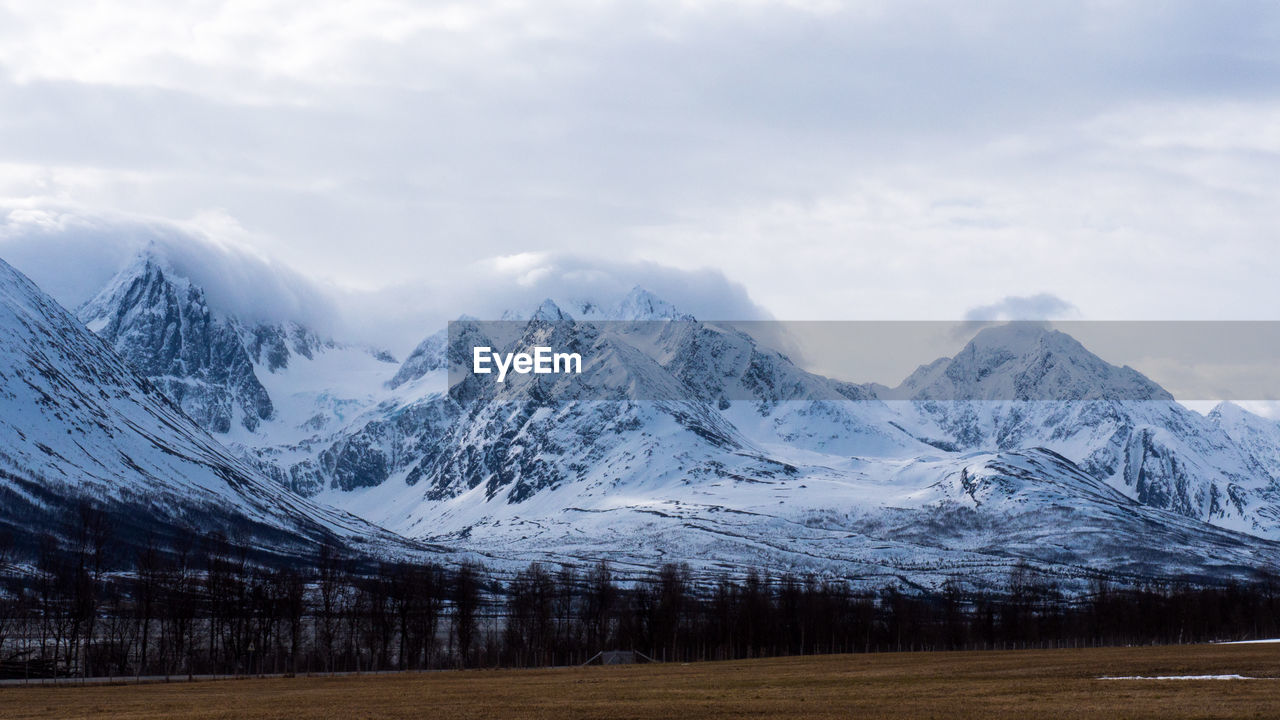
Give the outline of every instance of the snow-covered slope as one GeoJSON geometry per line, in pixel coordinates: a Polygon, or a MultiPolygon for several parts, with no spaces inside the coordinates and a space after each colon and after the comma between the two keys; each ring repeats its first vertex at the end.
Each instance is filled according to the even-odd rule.
{"type": "Polygon", "coordinates": [[[405,549],[407,542],[352,516],[307,501],[269,481],[238,460],[196,424],[156,386],[135,372],[120,355],[9,265],[0,260],[0,493],[0,521],[29,537],[62,529],[62,515],[83,499],[100,504],[112,514],[114,536],[122,543],[176,540],[192,532],[247,538],[267,552],[312,552],[314,542],[333,536],[372,549],[405,549]]]}
{"type": "Polygon", "coordinates": [[[1208,421],[1227,435],[1240,449],[1254,460],[1260,468],[1276,480],[1280,482],[1280,422],[1255,414],[1233,403],[1225,402],[1215,407],[1207,416],[1208,421]]]}
{"type": "Polygon", "coordinates": [[[263,473],[304,494],[315,493],[336,478],[342,465],[353,461],[343,456],[349,423],[383,397],[382,386],[396,372],[396,360],[385,351],[329,340],[295,322],[247,322],[209,305],[203,290],[172,269],[164,258],[147,249],[117,275],[99,294],[79,309],[76,315],[195,420],[263,473]]]}
{"type": "MultiPolygon", "coordinates": [[[[569,313],[548,300],[525,321],[454,326],[457,356],[487,329],[523,328],[508,347],[548,345],[582,353],[588,361],[579,377],[512,376],[503,384],[473,375],[451,389],[459,420],[445,429],[445,438],[405,473],[377,486],[321,497],[407,535],[458,545],[506,562],[550,557],[571,561],[607,557],[643,568],[666,557],[690,560],[708,573],[748,563],[846,575],[873,584],[896,579],[933,586],[957,575],[977,583],[997,582],[1018,562],[1030,562],[1080,588],[1097,576],[1135,582],[1153,578],[1243,579],[1277,555],[1274,543],[1218,528],[1140,492],[1124,492],[1057,453],[1037,447],[1044,436],[1023,433],[1033,444],[966,452],[919,441],[907,429],[942,431],[931,413],[915,416],[917,403],[883,403],[864,389],[810,375],[736,330],[685,318],[677,322],[575,322],[569,313]]],[[[1086,394],[1090,409],[1038,417],[1032,428],[1052,436],[1052,420],[1076,433],[1079,447],[1120,429],[1095,418],[1123,420],[1130,408],[1086,394]]],[[[1149,408],[1141,417],[1167,431],[1186,413],[1145,379],[1120,370],[1123,390],[1141,392],[1171,417],[1149,408]]],[[[973,420],[979,429],[1010,422],[1008,407],[973,420]]],[[[1094,374],[1111,372],[1106,364],[1085,355],[1076,359],[1094,374]]],[[[946,400],[948,408],[978,401],[946,400]]],[[[1056,373],[1060,383],[1073,382],[1069,373],[1056,373]]],[[[1149,466],[1138,477],[1153,483],[1149,466]]]]}
{"type": "Polygon", "coordinates": [[[79,309],[78,316],[88,328],[107,340],[134,369],[150,378],[192,418],[211,432],[226,433],[236,424],[252,429],[275,413],[271,398],[254,373],[253,363],[235,327],[210,312],[202,289],[175,275],[148,252],[139,256],[96,296],[79,309]]]}
{"type": "Polygon", "coordinates": [[[1017,565],[1025,563],[1061,580],[1065,589],[1080,591],[1098,577],[1125,584],[1161,579],[1217,582],[1248,579],[1280,558],[1278,545],[1139,504],[1050,452],[985,453],[895,461],[847,459],[837,466],[769,464],[748,456],[731,455],[732,466],[707,463],[691,447],[671,453],[671,442],[681,440],[678,429],[670,426],[651,439],[616,448],[581,477],[571,477],[528,496],[492,495],[486,482],[429,503],[422,487],[390,483],[345,494],[339,499],[355,512],[380,517],[391,529],[486,555],[494,564],[515,566],[535,559],[579,563],[605,558],[624,571],[640,571],[669,560],[687,561],[704,574],[739,570],[745,566],[838,575],[869,587],[897,584],[935,589],[951,579],[976,588],[999,587],[1017,565]],[[627,468],[617,460],[637,462],[659,448],[667,462],[627,468]]]}
{"type": "Polygon", "coordinates": [[[892,397],[924,401],[959,401],[972,400],[1029,402],[1033,401],[1148,400],[1172,401],[1173,397],[1161,387],[1132,368],[1113,366],[1096,356],[1069,335],[1036,322],[1015,322],[982,329],[956,356],[921,367],[892,392],[892,397]]]}
{"type": "Polygon", "coordinates": [[[1201,417],[1135,370],[1111,366],[1062,333],[1023,323],[984,329],[960,354],[925,365],[898,388],[853,385],[807,372],[731,324],[700,321],[640,288],[609,308],[589,300],[545,301],[488,324],[466,318],[426,337],[399,367],[380,353],[323,339],[297,325],[249,325],[209,307],[199,289],[145,260],[124,273],[80,315],[186,406],[215,408],[232,422],[213,427],[242,463],[307,496],[413,538],[451,544],[488,555],[498,564],[541,558],[610,558],[642,568],[662,559],[690,560],[706,571],[755,564],[927,585],[958,576],[985,583],[1026,561],[1080,585],[1100,575],[1135,581],[1156,578],[1239,579],[1277,559],[1280,501],[1273,472],[1280,459],[1280,433],[1248,418],[1201,417]],[[476,344],[508,350],[540,345],[581,352],[586,362],[580,376],[531,376],[450,378],[450,363],[467,365],[476,344]],[[261,390],[271,410],[252,402],[261,390]]]}
{"type": "Polygon", "coordinates": [[[957,356],[924,366],[888,395],[902,400],[893,404],[903,415],[902,424],[918,437],[940,448],[957,451],[1051,448],[1138,502],[1218,525],[1271,538],[1280,538],[1280,491],[1262,461],[1272,461],[1243,450],[1216,422],[1180,405],[1162,388],[1131,368],[1111,366],[1063,333],[1027,322],[984,329],[957,356]]]}

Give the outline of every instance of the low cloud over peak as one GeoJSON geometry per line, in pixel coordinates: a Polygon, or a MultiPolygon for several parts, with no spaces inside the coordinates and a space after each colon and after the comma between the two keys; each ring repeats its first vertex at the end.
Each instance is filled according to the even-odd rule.
{"type": "Polygon", "coordinates": [[[97,213],[71,207],[46,206],[0,208],[0,254],[67,307],[72,309],[92,297],[135,257],[146,252],[163,261],[172,271],[202,287],[210,304],[218,310],[251,321],[275,322],[289,320],[300,321],[324,333],[334,330],[335,299],[325,287],[279,264],[251,247],[240,235],[244,232],[227,217],[206,216],[185,222],[110,213],[97,213]]]}
{"type": "Polygon", "coordinates": [[[254,238],[225,214],[213,214],[185,222],[91,211],[69,206],[0,205],[0,256],[32,278],[65,306],[72,309],[94,296],[140,253],[152,253],[176,273],[202,287],[213,309],[248,320],[267,322],[295,321],[341,340],[373,344],[402,353],[452,318],[465,314],[495,320],[508,310],[531,307],[549,296],[566,302],[587,301],[602,306],[617,305],[636,285],[688,312],[707,319],[764,319],[770,315],[751,300],[744,287],[714,270],[679,270],[648,262],[603,260],[570,254],[533,252],[491,258],[446,269],[425,267],[423,277],[413,282],[359,289],[305,276],[255,249],[254,238]]]}
{"type": "Polygon", "coordinates": [[[991,321],[1038,320],[1064,319],[1079,316],[1079,310],[1075,305],[1051,293],[1040,293],[1029,296],[1007,296],[993,303],[970,308],[964,315],[964,320],[976,322],[991,321]]]}

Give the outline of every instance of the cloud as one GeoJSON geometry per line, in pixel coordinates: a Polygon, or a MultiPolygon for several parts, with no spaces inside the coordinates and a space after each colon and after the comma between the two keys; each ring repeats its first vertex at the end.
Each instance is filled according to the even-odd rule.
{"type": "Polygon", "coordinates": [[[1079,309],[1071,303],[1051,293],[1043,292],[1026,296],[1007,296],[995,302],[973,307],[966,311],[962,321],[948,324],[946,335],[952,340],[969,340],[979,331],[986,327],[1004,322],[1017,321],[1045,321],[1080,317],[1079,309]]]}
{"type": "Polygon", "coordinates": [[[400,352],[463,314],[486,320],[499,320],[508,310],[527,314],[545,299],[551,299],[568,309],[585,300],[607,308],[619,302],[634,287],[640,286],[684,311],[705,320],[768,320],[771,315],[752,300],[743,285],[728,280],[720,271],[712,269],[681,270],[647,262],[624,260],[611,261],[562,253],[524,253],[517,256],[500,256],[453,267],[437,268],[419,280],[369,291],[347,291],[341,303],[353,332],[359,332],[357,320],[368,326],[377,326],[384,345],[400,352]]]}
{"type": "Polygon", "coordinates": [[[769,314],[751,300],[744,286],[728,280],[720,271],[711,269],[679,270],[649,262],[635,261],[606,261],[561,253],[525,253],[516,258],[504,257],[478,264],[476,276],[466,283],[486,289],[477,301],[477,308],[495,318],[505,309],[531,307],[546,298],[572,303],[577,300],[589,300],[605,306],[617,303],[634,287],[639,286],[672,303],[678,308],[706,320],[759,320],[769,318],[769,314]]]}
{"type": "Polygon", "coordinates": [[[1079,315],[1079,309],[1071,303],[1050,293],[1040,293],[1029,296],[1007,296],[993,303],[968,309],[963,317],[967,321],[1053,320],[1079,315]]]}
{"type": "Polygon", "coordinates": [[[176,272],[202,287],[212,308],[248,321],[295,321],[343,341],[367,343],[402,352],[461,314],[496,320],[507,310],[528,310],[549,297],[565,303],[586,299],[606,307],[619,301],[634,286],[642,286],[685,311],[707,319],[750,320],[767,318],[768,314],[750,299],[745,289],[714,270],[678,270],[647,262],[598,260],[559,253],[528,253],[490,258],[459,266],[428,268],[416,280],[382,287],[353,287],[304,275],[258,250],[267,240],[253,235],[224,213],[210,213],[182,222],[112,213],[106,214],[66,205],[57,206],[0,204],[0,256],[30,277],[66,307],[73,309],[93,296],[139,252],[148,251],[163,257],[176,272]]]}
{"type": "Polygon", "coordinates": [[[296,319],[322,332],[332,331],[336,307],[332,292],[256,251],[248,234],[226,215],[207,214],[186,222],[113,214],[93,213],[69,206],[0,206],[0,254],[70,310],[94,296],[104,285],[138,253],[147,250],[165,258],[175,271],[203,288],[211,306],[246,320],[272,322],[296,319]]]}
{"type": "MultiPolygon", "coordinates": [[[[418,283],[424,276],[478,273],[491,258],[533,255],[598,263],[718,269],[776,316],[789,319],[954,319],[955,313],[1003,294],[1071,296],[1090,318],[1273,317],[1280,306],[1280,257],[1271,251],[1280,208],[1273,200],[1280,107],[1280,7],[1273,3],[996,1],[991,3],[742,1],[532,2],[162,2],[109,6],[73,1],[5,5],[0,16],[0,198],[61,203],[152,218],[196,218],[220,208],[255,234],[244,242],[309,276],[369,289],[418,283]]],[[[546,288],[527,272],[513,282],[546,288]]]]}

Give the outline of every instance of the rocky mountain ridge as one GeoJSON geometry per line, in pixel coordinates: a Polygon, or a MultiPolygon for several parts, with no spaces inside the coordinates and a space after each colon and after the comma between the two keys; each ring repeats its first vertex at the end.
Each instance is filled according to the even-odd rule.
{"type": "Polygon", "coordinates": [[[771,563],[814,570],[896,575],[927,584],[976,566],[990,572],[1029,560],[1079,581],[1123,568],[1133,576],[1240,577],[1268,557],[1280,532],[1280,500],[1274,470],[1280,457],[1280,427],[1227,406],[1204,418],[1135,370],[1109,365],[1066,334],[1029,323],[982,329],[960,353],[922,367],[897,388],[853,384],[811,374],[732,323],[703,322],[638,287],[612,307],[586,300],[546,301],[492,323],[465,318],[427,336],[398,367],[373,353],[319,339],[301,326],[250,330],[206,305],[198,288],[143,261],[83,308],[80,315],[191,414],[218,418],[217,436],[245,463],[294,491],[406,536],[463,547],[501,559],[623,557],[638,567],[662,557],[703,558],[708,569],[763,556],[771,563]],[[544,344],[583,351],[585,370],[578,377],[514,376],[502,384],[454,371],[478,343],[504,349],[544,344]]]}

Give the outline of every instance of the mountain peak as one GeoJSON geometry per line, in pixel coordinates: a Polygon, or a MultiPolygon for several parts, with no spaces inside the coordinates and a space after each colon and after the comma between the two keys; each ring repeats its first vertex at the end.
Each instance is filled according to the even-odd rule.
{"type": "Polygon", "coordinates": [[[1069,335],[1039,322],[1013,322],[982,329],[955,357],[920,368],[900,386],[916,399],[929,400],[1052,400],[1073,401],[1105,398],[1135,400],[1173,400],[1172,395],[1136,370],[1107,363],[1069,335]]]}
{"type": "Polygon", "coordinates": [[[637,285],[621,300],[614,314],[618,319],[628,321],[671,320],[691,320],[692,316],[679,312],[675,306],[667,302],[651,292],[637,285]]]}
{"type": "Polygon", "coordinates": [[[1243,419],[1252,414],[1240,406],[1228,401],[1223,401],[1214,406],[1206,417],[1215,422],[1220,424],[1224,422],[1243,419]]]}
{"type": "MultiPolygon", "coordinates": [[[[390,380],[385,383],[386,387],[393,389],[419,378],[434,370],[447,368],[447,360],[446,356],[449,342],[448,330],[442,329],[430,335],[415,348],[390,380]]],[[[458,322],[475,322],[467,316],[462,316],[458,322]]]]}
{"type": "Polygon", "coordinates": [[[547,297],[538,307],[531,316],[530,321],[556,322],[560,322],[573,319],[569,315],[562,310],[553,300],[547,297]]]}
{"type": "Polygon", "coordinates": [[[1225,401],[1217,404],[1206,416],[1209,421],[1230,433],[1235,428],[1266,428],[1280,434],[1280,422],[1274,419],[1253,412],[1233,402],[1225,401]]]}
{"type": "Polygon", "coordinates": [[[1074,341],[1070,336],[1053,329],[1046,323],[1037,321],[1015,321],[987,326],[977,332],[967,345],[978,348],[999,347],[1017,351],[1027,351],[1057,336],[1074,341]]]}
{"type": "Polygon", "coordinates": [[[150,243],[137,251],[130,260],[113,278],[107,285],[107,289],[125,282],[139,278],[147,278],[153,281],[160,281],[165,280],[180,285],[191,285],[190,280],[178,271],[166,255],[158,249],[154,243],[150,243]]]}
{"type": "Polygon", "coordinates": [[[175,273],[171,265],[151,247],[142,249],[92,298],[80,306],[74,313],[94,333],[114,332],[110,329],[123,320],[124,311],[131,306],[145,303],[153,306],[163,300],[197,306],[205,313],[209,313],[202,289],[175,273]]]}
{"type": "Polygon", "coordinates": [[[679,311],[676,307],[643,287],[635,286],[617,304],[605,304],[589,298],[546,298],[535,308],[510,309],[502,313],[500,321],[520,322],[536,320],[548,322],[557,322],[573,320],[584,321],[624,321],[629,322],[667,320],[694,320],[693,316],[679,311]]]}
{"type": "Polygon", "coordinates": [[[162,257],[149,249],[142,250],[95,297],[80,307],[76,315],[86,327],[111,345],[134,369],[153,380],[166,394],[205,429],[224,434],[237,422],[251,431],[275,414],[271,399],[253,371],[253,362],[242,342],[236,325],[210,311],[202,288],[173,273],[162,257]]]}

